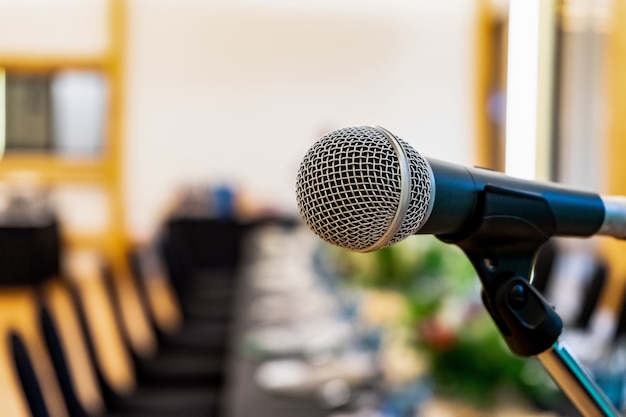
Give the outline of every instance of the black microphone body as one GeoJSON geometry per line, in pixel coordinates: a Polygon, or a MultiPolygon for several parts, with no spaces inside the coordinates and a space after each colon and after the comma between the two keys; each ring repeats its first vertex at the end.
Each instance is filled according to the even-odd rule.
{"type": "MultiPolygon", "coordinates": [[[[552,219],[547,219],[546,223],[553,223],[553,230],[544,230],[544,232],[559,236],[591,236],[599,231],[605,219],[605,208],[602,198],[597,194],[576,190],[554,183],[525,180],[508,176],[491,170],[480,168],[470,168],[445,162],[426,157],[432,171],[435,186],[433,207],[429,217],[417,233],[422,234],[449,235],[460,235],[469,233],[482,219],[481,207],[484,203],[483,199],[487,188],[494,187],[545,200],[551,212],[552,219]]],[[[545,216],[545,213],[533,213],[537,205],[524,203],[525,199],[520,198],[519,216],[528,217],[545,216]]],[[[506,225],[506,219],[502,222],[506,225]]]]}

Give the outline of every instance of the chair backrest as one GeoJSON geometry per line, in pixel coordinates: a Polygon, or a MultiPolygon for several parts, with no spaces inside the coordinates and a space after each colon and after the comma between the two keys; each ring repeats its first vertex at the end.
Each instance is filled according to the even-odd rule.
{"type": "Polygon", "coordinates": [[[109,302],[117,303],[115,312],[118,316],[117,324],[126,340],[128,341],[131,352],[139,357],[149,357],[155,354],[158,347],[157,340],[150,322],[146,307],[141,301],[141,297],[130,270],[127,265],[121,270],[114,271],[107,263],[101,263],[99,270],[99,278],[104,284],[108,292],[109,302]]]}
{"type": "MultiPolygon", "coordinates": [[[[31,415],[35,417],[48,417],[49,413],[42,393],[41,388],[33,367],[30,357],[22,339],[18,333],[11,331],[8,336],[13,360],[28,406],[31,415]]],[[[5,412],[9,411],[9,415],[27,415],[26,410],[20,410],[17,414],[5,409],[5,412]]],[[[4,402],[3,406],[7,405],[4,402]]]]}
{"type": "Polygon", "coordinates": [[[132,276],[136,287],[142,299],[146,313],[157,336],[164,334],[171,334],[180,329],[183,319],[179,301],[163,264],[156,249],[150,245],[137,247],[129,253],[128,258],[132,276]]]}
{"type": "MultiPolygon", "coordinates": [[[[40,329],[38,325],[37,302],[34,288],[20,287],[11,288],[3,287],[0,291],[0,336],[9,338],[6,344],[1,345],[0,352],[0,394],[1,414],[7,417],[30,415],[29,410],[24,414],[25,398],[41,397],[46,406],[47,414],[53,417],[64,417],[68,415],[66,406],[60,389],[57,383],[56,375],[40,329]],[[25,368],[12,369],[12,362],[17,359],[22,365],[25,356],[29,357],[33,373],[39,385],[28,384],[22,385],[18,377],[18,372],[22,372],[21,377],[28,376],[24,373],[25,368]],[[10,335],[18,335],[17,339],[10,335]],[[11,350],[7,347],[12,343],[11,350]]],[[[35,411],[41,409],[34,401],[35,411]]],[[[28,377],[27,382],[33,380],[28,377]]]]}
{"type": "Polygon", "coordinates": [[[621,304],[617,312],[617,323],[614,338],[616,342],[619,339],[623,339],[626,334],[626,287],[624,287],[621,296],[621,304]]]}
{"type": "Polygon", "coordinates": [[[68,411],[70,417],[89,417],[86,411],[77,395],[76,385],[69,369],[68,362],[65,350],[60,338],[57,327],[47,308],[42,305],[39,312],[40,322],[46,345],[50,354],[60,388],[62,392],[68,411]]]}
{"type": "Polygon", "coordinates": [[[586,290],[582,302],[582,306],[574,326],[580,328],[588,328],[592,317],[598,306],[603,292],[606,287],[607,280],[608,268],[605,262],[599,260],[593,271],[589,281],[586,286],[586,290]]]}
{"type": "Polygon", "coordinates": [[[45,283],[41,288],[39,300],[40,304],[39,317],[43,334],[65,398],[71,415],[81,415],[76,409],[74,402],[78,402],[81,408],[90,415],[100,415],[104,407],[103,400],[98,380],[94,360],[89,353],[85,334],[81,326],[78,308],[73,299],[69,285],[61,279],[57,278],[45,283]],[[74,394],[74,399],[68,392],[69,388],[74,394]]]}
{"type": "Polygon", "coordinates": [[[101,389],[111,388],[115,392],[122,394],[131,392],[136,384],[130,355],[125,346],[121,330],[117,324],[114,310],[111,304],[101,276],[100,261],[97,255],[91,252],[73,252],[67,254],[67,276],[70,281],[71,299],[75,306],[78,313],[80,326],[85,336],[86,345],[101,384],[101,389]]]}
{"type": "Polygon", "coordinates": [[[603,293],[607,286],[608,267],[605,260],[591,248],[582,248],[574,245],[568,246],[564,241],[556,245],[549,242],[537,257],[535,269],[537,283],[533,283],[547,298],[555,307],[566,327],[587,330],[594,315],[598,310],[603,293]]]}

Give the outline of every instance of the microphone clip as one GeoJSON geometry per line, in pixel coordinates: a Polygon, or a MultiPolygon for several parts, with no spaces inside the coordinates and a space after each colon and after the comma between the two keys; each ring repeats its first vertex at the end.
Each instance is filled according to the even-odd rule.
{"type": "Polygon", "coordinates": [[[563,326],[561,319],[550,304],[530,283],[535,258],[541,247],[553,234],[556,226],[553,213],[547,201],[537,194],[495,186],[487,185],[481,193],[475,213],[475,218],[470,227],[461,233],[453,235],[438,236],[441,240],[455,244],[463,250],[474,266],[482,283],[482,300],[512,352],[522,356],[535,356],[551,348],[560,336],[563,326]]]}

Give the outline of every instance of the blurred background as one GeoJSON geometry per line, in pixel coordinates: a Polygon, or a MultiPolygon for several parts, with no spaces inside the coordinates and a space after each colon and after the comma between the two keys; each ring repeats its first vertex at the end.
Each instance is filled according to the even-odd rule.
{"type": "MultiPolygon", "coordinates": [[[[626,110],[626,6],[619,0],[330,1],[236,0],[0,0],[0,337],[0,408],[5,416],[99,416],[109,415],[273,417],[578,416],[534,359],[523,360],[510,354],[481,305],[479,280],[460,250],[423,235],[371,254],[351,254],[324,244],[301,223],[295,200],[295,180],[302,156],[317,139],[336,128],[378,124],[397,134],[424,155],[464,165],[478,165],[523,178],[555,181],[603,194],[626,195],[626,118],[619,115],[626,110]]],[[[626,403],[626,317],[624,244],[608,238],[550,240],[538,257],[533,284],[555,305],[565,324],[564,339],[620,410],[626,403]]]]}

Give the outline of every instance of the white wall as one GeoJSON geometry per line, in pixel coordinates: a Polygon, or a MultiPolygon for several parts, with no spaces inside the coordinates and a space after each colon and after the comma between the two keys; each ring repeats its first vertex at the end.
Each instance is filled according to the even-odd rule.
{"type": "MultiPolygon", "coordinates": [[[[129,223],[135,236],[147,236],[160,219],[163,209],[177,187],[186,184],[228,180],[245,189],[248,193],[288,211],[295,211],[294,183],[298,164],[310,145],[329,130],[350,125],[369,124],[383,125],[411,143],[420,153],[461,163],[472,164],[474,143],[473,110],[473,2],[465,0],[446,1],[350,0],[287,1],[217,0],[129,0],[126,176],[129,223]]],[[[11,18],[0,22],[0,39],[11,23],[11,18]]],[[[0,7],[10,4],[15,8],[19,1],[0,0],[0,7]]],[[[27,0],[38,9],[44,1],[27,0]]],[[[94,36],[95,46],[102,37],[94,36]]]]}
{"type": "Polygon", "coordinates": [[[472,2],[460,0],[449,2],[329,2],[275,2],[139,0],[133,2],[129,48],[129,184],[130,220],[139,234],[148,229],[156,211],[177,185],[201,180],[232,179],[257,195],[295,211],[294,184],[298,163],[310,145],[323,134],[335,128],[359,124],[380,124],[407,139],[423,154],[469,163],[473,157],[472,96],[472,2]]]}

